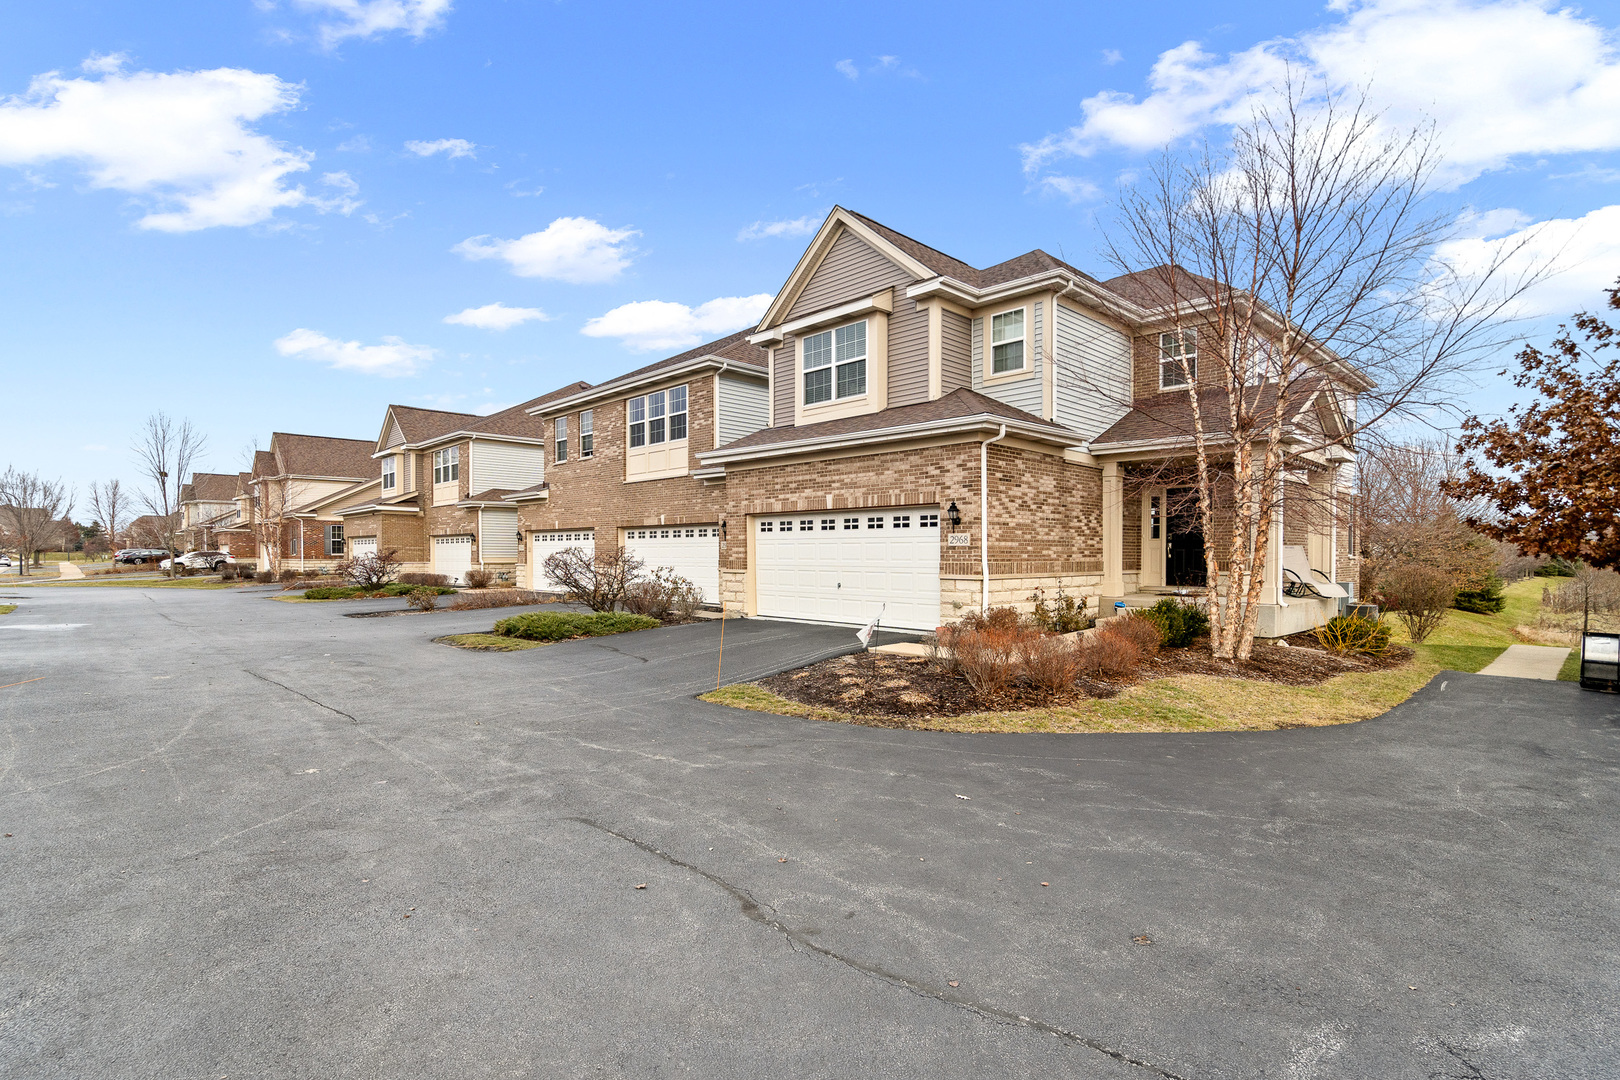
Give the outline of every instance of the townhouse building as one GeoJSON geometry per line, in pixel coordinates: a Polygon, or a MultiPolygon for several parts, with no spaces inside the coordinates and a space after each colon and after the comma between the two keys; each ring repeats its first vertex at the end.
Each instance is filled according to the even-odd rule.
{"type": "Polygon", "coordinates": [[[237,514],[236,495],[239,481],[238,474],[228,474],[193,472],[191,482],[182,486],[180,499],[181,533],[177,542],[190,550],[222,550],[237,554],[230,544],[236,541],[243,556],[248,558],[252,544],[242,545],[234,530],[237,514]]]}
{"type": "Polygon", "coordinates": [[[236,528],[253,536],[258,567],[276,569],[290,566],[301,571],[329,568],[345,558],[348,550],[343,519],[336,510],[369,495],[381,483],[374,473],[372,441],[276,432],[272,436],[269,449],[256,452],[245,495],[240,497],[236,528]]]}

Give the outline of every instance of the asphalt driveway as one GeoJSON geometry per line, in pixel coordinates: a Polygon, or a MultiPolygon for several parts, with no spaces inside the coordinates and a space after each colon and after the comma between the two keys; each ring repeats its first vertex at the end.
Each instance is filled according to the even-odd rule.
{"type": "MultiPolygon", "coordinates": [[[[1336,728],[1216,735],[972,736],[861,728],[734,711],[692,699],[714,684],[718,627],[708,623],[498,655],[435,646],[431,636],[486,628],[499,611],[351,620],[352,605],[275,604],[259,590],[231,591],[15,588],[23,606],[0,620],[0,980],[0,1075],[36,1077],[987,1077],[1584,1077],[1613,1075],[1619,1041],[1619,701],[1559,684],[1448,674],[1385,718],[1336,728]]],[[[849,631],[749,621],[726,626],[726,682],[792,665],[844,646],[849,631]]]]}

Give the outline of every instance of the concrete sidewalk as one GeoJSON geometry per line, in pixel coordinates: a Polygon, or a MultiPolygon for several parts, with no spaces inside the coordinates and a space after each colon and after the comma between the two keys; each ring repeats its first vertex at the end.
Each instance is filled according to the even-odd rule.
{"type": "Polygon", "coordinates": [[[1570,650],[1565,647],[1553,647],[1524,644],[1514,644],[1490,664],[1478,673],[1484,675],[1545,680],[1556,680],[1570,650]]]}

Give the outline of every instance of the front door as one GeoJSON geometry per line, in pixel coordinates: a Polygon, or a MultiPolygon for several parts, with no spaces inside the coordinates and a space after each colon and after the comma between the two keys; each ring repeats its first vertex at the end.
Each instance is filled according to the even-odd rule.
{"type": "Polygon", "coordinates": [[[1206,569],[1203,546],[1203,536],[1196,488],[1169,488],[1166,493],[1165,525],[1166,537],[1166,584],[1170,586],[1203,586],[1206,582],[1206,569]]]}

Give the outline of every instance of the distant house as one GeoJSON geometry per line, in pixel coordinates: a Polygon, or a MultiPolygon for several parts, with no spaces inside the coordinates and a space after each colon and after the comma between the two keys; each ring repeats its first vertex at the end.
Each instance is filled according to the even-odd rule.
{"type": "Polygon", "coordinates": [[[259,567],[275,569],[289,564],[298,569],[327,568],[348,556],[344,522],[335,510],[358,499],[375,497],[381,482],[374,472],[371,441],[275,432],[269,450],[257,452],[247,489],[259,567]]]}
{"type": "Polygon", "coordinates": [[[252,550],[251,544],[242,544],[234,527],[237,515],[236,494],[238,486],[238,474],[199,473],[193,473],[191,483],[183,485],[180,498],[181,536],[176,542],[190,550],[223,550],[248,558],[252,550]],[[237,548],[231,546],[235,541],[237,548]]]}

